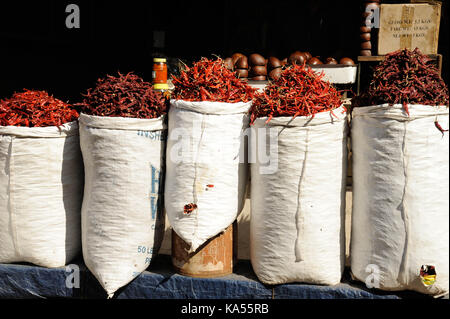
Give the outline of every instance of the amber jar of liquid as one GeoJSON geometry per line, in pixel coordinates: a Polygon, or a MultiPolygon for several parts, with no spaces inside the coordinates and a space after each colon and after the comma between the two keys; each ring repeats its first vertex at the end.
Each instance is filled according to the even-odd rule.
{"type": "Polygon", "coordinates": [[[167,77],[167,68],[166,59],[164,58],[154,58],[153,61],[153,88],[156,90],[168,90],[167,77]]]}

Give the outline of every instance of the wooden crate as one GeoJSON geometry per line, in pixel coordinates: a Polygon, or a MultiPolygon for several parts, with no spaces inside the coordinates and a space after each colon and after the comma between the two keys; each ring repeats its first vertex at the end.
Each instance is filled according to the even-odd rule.
{"type": "Polygon", "coordinates": [[[417,47],[425,54],[437,54],[438,50],[439,31],[441,12],[441,2],[432,1],[434,2],[399,4],[382,4],[380,7],[378,43],[378,55],[384,55],[390,52],[405,48],[412,49],[417,47]]]}

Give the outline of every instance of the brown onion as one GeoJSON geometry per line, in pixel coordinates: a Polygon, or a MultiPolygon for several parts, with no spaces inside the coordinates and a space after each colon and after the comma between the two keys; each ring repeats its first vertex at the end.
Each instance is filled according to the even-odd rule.
{"type": "Polygon", "coordinates": [[[249,70],[249,75],[250,77],[259,76],[266,76],[267,74],[267,67],[265,66],[251,66],[249,70]]]}
{"type": "Polygon", "coordinates": [[[255,53],[254,53],[250,55],[248,61],[250,66],[264,66],[266,65],[266,61],[264,57],[262,55],[255,53]]]}
{"type": "Polygon", "coordinates": [[[304,53],[299,51],[296,51],[290,55],[288,59],[288,63],[290,64],[294,64],[301,65],[306,62],[305,56],[304,53]]]}
{"type": "Polygon", "coordinates": [[[354,61],[350,58],[346,57],[342,58],[341,58],[339,62],[339,64],[350,65],[355,65],[354,61]]]}
{"type": "Polygon", "coordinates": [[[305,58],[306,56],[306,61],[310,60],[312,57],[311,53],[309,52],[304,52],[305,58]]]}
{"type": "Polygon", "coordinates": [[[263,81],[267,80],[266,76],[257,76],[249,78],[249,80],[256,81],[263,81]]]}
{"type": "Polygon", "coordinates": [[[234,66],[235,64],[239,58],[243,57],[244,55],[241,53],[235,53],[231,56],[232,60],[234,66]]]}
{"type": "Polygon", "coordinates": [[[328,57],[325,61],[325,64],[338,64],[337,60],[332,57],[328,57]]]}
{"type": "Polygon", "coordinates": [[[371,33],[361,33],[360,35],[360,39],[366,41],[370,41],[371,39],[371,33]]]}
{"type": "Polygon", "coordinates": [[[371,43],[371,41],[364,41],[366,42],[361,42],[361,49],[366,50],[368,50],[372,48],[371,43]]]}
{"type": "Polygon", "coordinates": [[[267,68],[274,69],[282,66],[282,64],[280,60],[278,58],[274,57],[269,57],[267,66],[269,67],[267,68]]]}
{"type": "Polygon", "coordinates": [[[278,68],[274,68],[274,69],[270,71],[269,75],[269,79],[273,80],[277,80],[281,76],[282,70],[279,66],[278,68]]]}
{"type": "Polygon", "coordinates": [[[247,78],[248,76],[248,70],[246,69],[237,69],[235,70],[238,77],[241,78],[247,78]]]}
{"type": "Polygon", "coordinates": [[[248,60],[246,56],[243,56],[239,58],[234,65],[235,68],[238,69],[248,69],[248,60]]]}
{"type": "Polygon", "coordinates": [[[316,57],[314,57],[308,60],[308,64],[312,65],[316,65],[323,64],[321,60],[316,57]]]}

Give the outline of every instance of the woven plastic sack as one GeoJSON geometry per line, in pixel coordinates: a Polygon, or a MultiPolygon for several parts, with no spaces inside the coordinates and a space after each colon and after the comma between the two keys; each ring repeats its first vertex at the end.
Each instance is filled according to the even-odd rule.
{"type": "Polygon", "coordinates": [[[372,287],[387,290],[414,290],[425,294],[438,295],[449,292],[449,144],[448,131],[444,134],[437,129],[435,121],[448,130],[448,108],[422,105],[409,105],[409,117],[400,105],[390,106],[386,104],[382,105],[355,108],[353,112],[352,131],[353,155],[353,210],[352,214],[351,267],[353,276],[372,287]]]}
{"type": "Polygon", "coordinates": [[[248,175],[248,165],[245,159],[245,144],[243,135],[248,127],[249,121],[247,113],[251,103],[196,102],[190,102],[179,100],[172,100],[169,115],[169,131],[167,149],[167,170],[165,192],[165,207],[170,224],[175,232],[190,246],[189,252],[193,252],[210,238],[222,232],[234,222],[243,207],[248,175]],[[194,209],[185,210],[185,206],[191,204],[194,209]]]}
{"type": "Polygon", "coordinates": [[[257,118],[252,133],[252,145],[256,145],[257,155],[250,155],[251,169],[251,209],[250,232],[250,253],[252,266],[259,280],[267,284],[282,284],[294,282],[333,285],[340,282],[344,266],[345,250],[344,225],[345,203],[347,125],[346,114],[342,107],[331,112],[318,113],[313,117],[274,117],[266,124],[267,118],[257,118]],[[269,153],[267,160],[262,159],[269,153]]]}
{"type": "Polygon", "coordinates": [[[83,254],[86,265],[98,280],[111,298],[119,288],[126,285],[147,268],[159,249],[162,241],[164,230],[163,191],[164,162],[166,131],[163,117],[155,119],[144,119],[92,116],[80,114],[80,141],[85,167],[86,182],[82,211],[82,232],[83,254]]]}
{"type": "Polygon", "coordinates": [[[2,168],[0,172],[0,263],[26,262],[49,268],[61,267],[67,264],[81,252],[81,237],[80,232],[81,206],[83,190],[83,164],[79,145],[78,122],[71,122],[58,127],[29,128],[25,127],[0,127],[0,164],[2,168]]]}

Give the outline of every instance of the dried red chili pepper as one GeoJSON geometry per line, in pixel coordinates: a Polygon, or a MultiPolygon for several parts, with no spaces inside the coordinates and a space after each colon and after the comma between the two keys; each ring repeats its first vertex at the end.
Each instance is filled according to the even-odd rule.
{"type": "Polygon", "coordinates": [[[189,203],[191,204],[186,204],[184,207],[184,214],[188,215],[192,213],[196,208],[197,210],[197,205],[193,203],[189,203]]]}
{"type": "Polygon", "coordinates": [[[251,117],[251,123],[254,123],[255,119],[259,117],[268,117],[268,123],[273,117],[286,116],[314,116],[315,113],[330,111],[342,105],[340,92],[335,89],[330,83],[323,80],[324,74],[318,74],[307,66],[295,64],[282,70],[281,76],[276,80],[270,83],[266,86],[265,90],[256,94],[250,111],[251,117]]]}
{"type": "Polygon", "coordinates": [[[0,101],[0,126],[16,126],[37,127],[60,126],[66,123],[74,121],[78,118],[79,114],[71,105],[49,95],[46,91],[28,90],[24,90],[24,92],[14,93],[11,98],[0,101]]]}
{"type": "Polygon", "coordinates": [[[387,103],[391,105],[396,104],[402,104],[406,113],[409,115],[408,105],[414,104],[431,105],[435,106],[442,105],[449,106],[449,95],[448,88],[440,76],[437,68],[431,63],[431,59],[426,55],[422,54],[418,48],[412,51],[407,49],[400,50],[387,54],[384,61],[374,68],[373,77],[367,90],[352,99],[352,107],[376,105],[387,103]]]}
{"type": "Polygon", "coordinates": [[[162,115],[167,113],[168,101],[165,95],[160,92],[153,90],[152,84],[144,80],[132,72],[124,75],[119,72],[117,77],[109,75],[103,78],[98,79],[96,87],[88,89],[86,94],[82,95],[85,97],[82,103],[78,103],[83,113],[90,115],[116,117],[122,117],[143,118],[147,119],[160,117],[162,115]]]}
{"type": "Polygon", "coordinates": [[[175,87],[172,95],[174,99],[190,101],[213,101],[233,103],[240,102],[247,102],[252,100],[254,93],[257,89],[253,88],[243,81],[236,77],[236,73],[227,69],[222,59],[218,58],[214,61],[210,60],[206,58],[202,58],[199,62],[194,63],[192,67],[188,67],[177,77],[173,75],[172,80],[175,87]]]}
{"type": "Polygon", "coordinates": [[[443,135],[445,134],[443,133],[450,131],[447,129],[443,129],[442,127],[437,120],[434,123],[436,127],[442,134],[443,135]]]}

